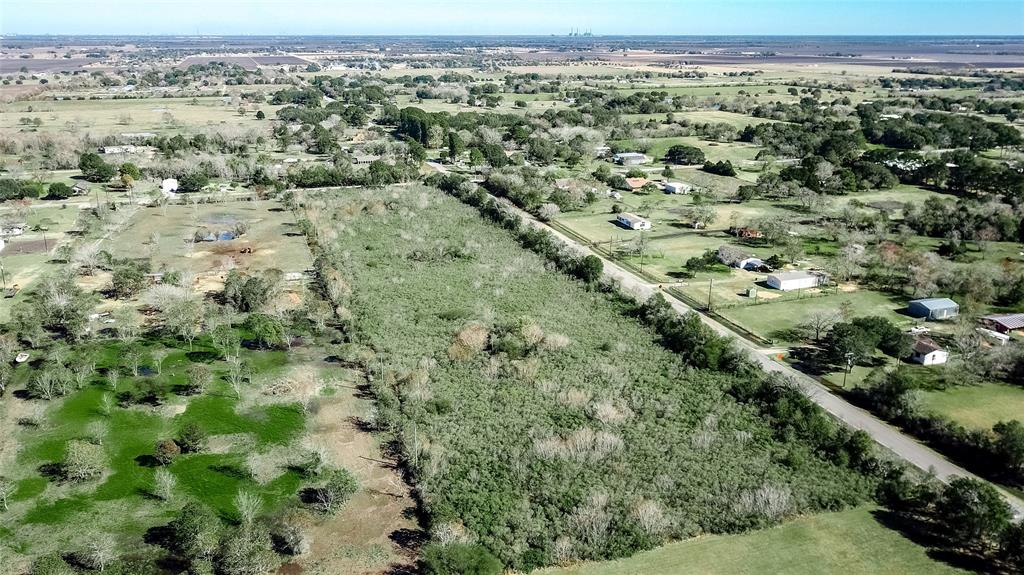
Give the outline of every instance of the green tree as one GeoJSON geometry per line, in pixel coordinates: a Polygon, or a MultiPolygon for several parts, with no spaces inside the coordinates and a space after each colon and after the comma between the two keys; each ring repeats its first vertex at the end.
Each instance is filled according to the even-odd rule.
{"type": "Polygon", "coordinates": [[[170,543],[173,551],[192,561],[199,559],[212,557],[218,546],[222,524],[214,512],[207,507],[199,503],[192,502],[185,505],[178,515],[169,525],[171,533],[170,543]]]}
{"type": "Polygon", "coordinates": [[[260,120],[264,120],[266,117],[265,113],[262,110],[258,110],[255,115],[256,119],[260,120]]]}
{"type": "Polygon", "coordinates": [[[180,192],[193,193],[201,191],[204,187],[208,185],[210,180],[206,173],[197,170],[183,175],[179,180],[179,185],[178,189],[180,192]]]}
{"type": "Polygon", "coordinates": [[[579,267],[579,275],[585,282],[592,283],[597,281],[601,278],[603,271],[603,261],[598,257],[593,255],[589,255],[583,258],[579,267]]]}
{"type": "Polygon", "coordinates": [[[1018,420],[1000,421],[992,427],[995,434],[995,451],[999,455],[1002,466],[1012,473],[1021,473],[1024,469],[1024,425],[1018,420]]]}
{"type": "Polygon", "coordinates": [[[139,180],[142,176],[141,170],[134,163],[128,162],[124,162],[118,169],[118,171],[121,176],[130,176],[134,180],[139,180]]]}
{"type": "Polygon", "coordinates": [[[958,544],[970,547],[985,548],[991,543],[999,541],[1012,516],[1011,509],[1002,496],[992,485],[979,480],[956,477],[949,483],[936,505],[936,516],[951,540],[958,544]]]}
{"type": "Polygon", "coordinates": [[[92,182],[105,182],[113,178],[117,171],[115,167],[107,163],[97,154],[93,152],[85,152],[80,156],[79,163],[79,168],[86,179],[92,182]]]}
{"type": "Polygon", "coordinates": [[[72,196],[73,192],[72,188],[63,182],[56,182],[49,185],[46,198],[58,200],[61,199],[66,199],[72,196]]]}
{"type": "Polygon", "coordinates": [[[679,165],[694,165],[703,164],[706,160],[705,155],[701,149],[697,147],[679,144],[671,146],[666,152],[664,161],[679,165]]]}
{"type": "Polygon", "coordinates": [[[248,316],[244,322],[243,326],[260,346],[272,348],[281,347],[285,345],[285,337],[284,328],[281,322],[277,319],[271,316],[265,314],[253,313],[248,316]]]}

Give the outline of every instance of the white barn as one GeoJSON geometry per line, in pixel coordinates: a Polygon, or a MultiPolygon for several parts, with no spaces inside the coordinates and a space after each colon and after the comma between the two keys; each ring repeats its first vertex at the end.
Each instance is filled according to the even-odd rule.
{"type": "Polygon", "coordinates": [[[667,182],[663,185],[665,193],[674,194],[688,194],[692,191],[692,187],[688,184],[679,182],[667,182]]]}
{"type": "Polygon", "coordinates": [[[772,288],[782,291],[788,291],[818,287],[824,279],[822,275],[804,271],[796,271],[782,272],[771,274],[767,277],[767,284],[772,288]]]}
{"type": "Polygon", "coordinates": [[[618,222],[629,229],[638,230],[650,230],[652,226],[650,221],[631,213],[626,212],[618,213],[616,218],[618,222]]]}

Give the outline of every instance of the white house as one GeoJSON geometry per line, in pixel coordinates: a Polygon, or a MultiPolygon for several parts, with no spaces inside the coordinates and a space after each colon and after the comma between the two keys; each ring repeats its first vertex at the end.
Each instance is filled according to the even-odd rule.
{"type": "Polygon", "coordinates": [[[618,164],[626,166],[640,165],[651,162],[651,158],[645,154],[633,152],[624,152],[622,153],[618,153],[613,156],[613,161],[618,164]]]}
{"type": "Polygon", "coordinates": [[[167,178],[161,181],[161,189],[164,194],[168,194],[177,191],[179,186],[178,180],[173,178],[167,178]]]}
{"type": "Polygon", "coordinates": [[[122,154],[135,153],[137,149],[135,145],[116,145],[114,146],[105,146],[100,148],[100,152],[103,154],[122,154]]]}
{"type": "Polygon", "coordinates": [[[767,265],[765,263],[762,259],[752,256],[740,260],[735,263],[735,267],[741,269],[755,271],[767,265]]]}
{"type": "Polygon", "coordinates": [[[692,187],[688,184],[679,182],[666,182],[663,186],[665,192],[671,194],[688,194],[692,191],[692,187]]]}
{"type": "Polygon", "coordinates": [[[938,365],[946,363],[948,359],[948,352],[944,350],[934,341],[929,338],[921,338],[917,340],[912,348],[911,361],[924,365],[938,365]]]}
{"type": "Polygon", "coordinates": [[[822,275],[805,271],[799,270],[770,274],[767,278],[767,284],[772,288],[782,291],[788,291],[818,287],[822,282],[824,278],[822,275]]]}
{"type": "Polygon", "coordinates": [[[623,212],[618,214],[616,218],[618,222],[629,229],[638,230],[650,230],[652,226],[650,221],[631,213],[623,212]]]}

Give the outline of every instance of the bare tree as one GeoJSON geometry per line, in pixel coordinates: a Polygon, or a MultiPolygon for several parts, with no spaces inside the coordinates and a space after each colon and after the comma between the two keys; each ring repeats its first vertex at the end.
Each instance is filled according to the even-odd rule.
{"type": "Polygon", "coordinates": [[[4,477],[0,476],[0,503],[5,511],[9,509],[8,501],[15,491],[17,487],[16,483],[13,481],[4,477]]]}
{"type": "Polygon", "coordinates": [[[244,526],[251,526],[261,511],[263,506],[263,501],[259,496],[247,491],[239,491],[234,498],[234,503],[238,512],[240,523],[244,526]]]}
{"type": "Polygon", "coordinates": [[[117,558],[116,547],[113,539],[108,536],[103,536],[100,538],[92,541],[88,545],[82,556],[82,558],[89,567],[103,572],[107,566],[114,562],[117,558]]]}
{"type": "Polygon", "coordinates": [[[155,471],[154,480],[153,495],[165,501],[169,501],[173,498],[173,493],[177,485],[176,477],[170,471],[164,467],[160,467],[155,471]]]}
{"type": "Polygon", "coordinates": [[[159,348],[150,353],[153,360],[154,367],[158,375],[162,375],[162,366],[163,362],[170,353],[167,349],[163,348],[159,348]]]}
{"type": "Polygon", "coordinates": [[[842,319],[839,313],[833,310],[826,309],[814,311],[807,315],[801,327],[809,332],[813,333],[814,341],[820,341],[823,335],[842,319]]]}

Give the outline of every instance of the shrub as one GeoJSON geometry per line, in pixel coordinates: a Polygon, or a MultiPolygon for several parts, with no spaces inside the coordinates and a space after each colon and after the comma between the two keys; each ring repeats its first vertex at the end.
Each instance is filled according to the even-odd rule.
{"type": "Polygon", "coordinates": [[[78,482],[86,481],[100,476],[106,468],[106,454],[101,446],[78,440],[68,441],[66,454],[63,466],[64,474],[69,481],[78,482]]]}
{"type": "Polygon", "coordinates": [[[184,506],[176,518],[169,525],[171,535],[169,541],[171,549],[184,557],[194,561],[198,559],[211,557],[217,549],[222,525],[220,521],[213,511],[201,504],[192,502],[184,506]]]}
{"type": "Polygon", "coordinates": [[[176,441],[184,453],[196,453],[204,451],[206,448],[208,438],[208,434],[202,426],[195,422],[189,422],[182,428],[176,441]]]}
{"type": "Polygon", "coordinates": [[[166,439],[158,442],[155,447],[154,454],[155,459],[162,465],[169,465],[175,458],[181,454],[181,449],[173,439],[166,439]]]}

